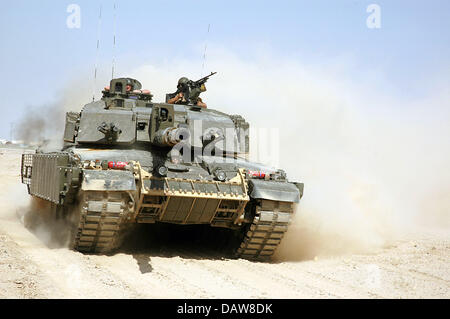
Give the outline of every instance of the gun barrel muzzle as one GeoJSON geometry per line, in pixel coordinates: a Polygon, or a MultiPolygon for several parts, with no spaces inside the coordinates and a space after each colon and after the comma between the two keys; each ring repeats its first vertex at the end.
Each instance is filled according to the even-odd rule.
{"type": "Polygon", "coordinates": [[[189,139],[190,135],[189,130],[185,128],[181,128],[171,127],[158,131],[156,134],[155,143],[164,146],[173,146],[182,141],[185,140],[189,139]]]}

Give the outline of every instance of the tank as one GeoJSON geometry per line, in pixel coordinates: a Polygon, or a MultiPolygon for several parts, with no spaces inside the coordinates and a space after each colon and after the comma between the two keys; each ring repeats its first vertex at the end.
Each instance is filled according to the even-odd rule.
{"type": "Polygon", "coordinates": [[[21,175],[22,183],[26,184],[30,195],[50,203],[53,218],[66,220],[59,231],[69,233],[70,248],[84,253],[112,253],[121,246],[122,233],[133,230],[130,226],[139,223],[167,223],[183,225],[204,224],[208,227],[229,229],[228,255],[253,260],[268,260],[274,253],[288,228],[294,212],[294,207],[303,195],[303,183],[289,182],[283,170],[271,168],[248,160],[249,148],[249,124],[240,115],[229,115],[214,109],[182,104],[154,103],[149,90],[143,90],[139,81],[129,78],[111,79],[110,86],[103,89],[101,99],[85,105],[80,112],[67,112],[63,139],[65,144],[59,151],[45,152],[38,150],[34,153],[22,155],[21,175]]]}

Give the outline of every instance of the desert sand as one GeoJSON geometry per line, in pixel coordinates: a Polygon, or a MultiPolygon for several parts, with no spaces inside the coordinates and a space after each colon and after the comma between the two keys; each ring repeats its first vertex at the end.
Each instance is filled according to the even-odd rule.
{"type": "Polygon", "coordinates": [[[314,241],[294,240],[303,229],[297,225],[291,227],[273,261],[265,263],[225,258],[220,252],[205,248],[201,243],[185,241],[177,239],[156,248],[146,241],[145,229],[140,231],[133,240],[140,243],[134,247],[126,247],[113,255],[87,255],[61,247],[55,247],[49,243],[45,230],[31,230],[26,228],[21,217],[29,204],[30,199],[25,186],[20,181],[20,156],[23,150],[6,148],[0,150],[0,271],[0,298],[450,298],[450,235],[447,231],[427,230],[409,232],[369,251],[328,255],[291,254],[297,249],[301,250],[304,245],[314,245],[314,241]]]}

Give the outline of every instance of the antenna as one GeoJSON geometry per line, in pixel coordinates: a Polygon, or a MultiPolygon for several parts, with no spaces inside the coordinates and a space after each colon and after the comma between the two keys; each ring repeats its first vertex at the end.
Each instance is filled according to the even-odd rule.
{"type": "Polygon", "coordinates": [[[101,22],[102,11],[102,7],[100,4],[99,16],[97,32],[97,42],[96,55],[94,71],[94,75],[93,94],[93,102],[95,99],[96,86],[97,70],[98,61],[99,49],[100,40],[101,22]]]}
{"type": "Polygon", "coordinates": [[[205,40],[205,44],[203,56],[202,68],[201,73],[201,77],[203,77],[204,68],[206,63],[206,58],[207,44],[207,40],[210,29],[210,24],[208,24],[207,34],[205,40]]]}
{"type": "Polygon", "coordinates": [[[14,122],[10,122],[10,140],[12,143],[13,139],[13,135],[15,123],[14,122]]]}
{"type": "Polygon", "coordinates": [[[115,65],[115,57],[116,39],[116,3],[114,3],[114,10],[113,27],[113,50],[112,67],[112,74],[111,79],[115,78],[114,77],[115,65]]]}

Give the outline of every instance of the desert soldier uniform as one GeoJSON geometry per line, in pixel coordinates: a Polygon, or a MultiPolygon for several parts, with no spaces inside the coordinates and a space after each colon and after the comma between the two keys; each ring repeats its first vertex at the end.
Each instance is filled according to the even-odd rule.
{"type": "Polygon", "coordinates": [[[166,95],[166,102],[170,104],[182,104],[186,105],[190,103],[201,107],[206,108],[207,106],[198,95],[206,89],[198,88],[190,88],[189,85],[190,79],[183,77],[179,79],[177,86],[177,91],[174,93],[166,95]]]}

